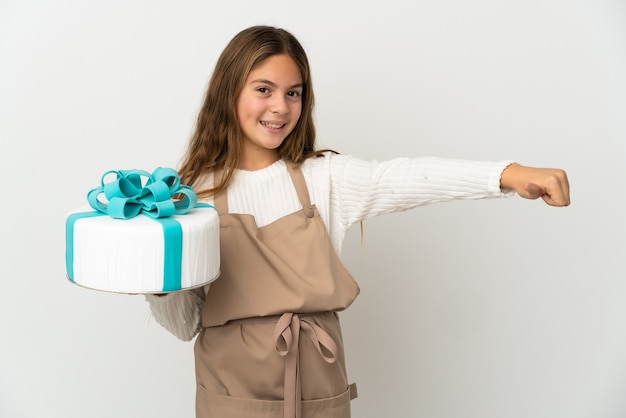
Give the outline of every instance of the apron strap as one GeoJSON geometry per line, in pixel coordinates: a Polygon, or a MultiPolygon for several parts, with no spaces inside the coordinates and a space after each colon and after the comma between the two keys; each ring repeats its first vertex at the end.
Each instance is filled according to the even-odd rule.
{"type": "MultiPolygon", "coordinates": [[[[214,205],[218,215],[228,214],[228,205],[226,195],[227,189],[223,189],[222,191],[214,196],[214,205]]],[[[222,179],[224,173],[224,169],[219,169],[214,172],[214,184],[217,184],[217,179],[222,179]]]]}
{"type": "Polygon", "coordinates": [[[285,161],[289,173],[291,177],[293,182],[300,201],[302,205],[303,209],[308,210],[311,206],[310,198],[304,176],[300,168],[293,163],[289,161],[285,161]]]}

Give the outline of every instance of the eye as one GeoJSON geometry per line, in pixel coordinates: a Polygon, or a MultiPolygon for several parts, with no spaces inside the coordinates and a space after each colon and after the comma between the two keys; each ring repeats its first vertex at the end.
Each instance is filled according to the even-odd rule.
{"type": "Polygon", "coordinates": [[[269,93],[269,89],[266,87],[258,87],[257,90],[259,92],[265,94],[265,93],[269,93]]]}
{"type": "Polygon", "coordinates": [[[297,91],[290,91],[286,94],[289,96],[294,98],[298,98],[301,97],[301,92],[297,91]]]}

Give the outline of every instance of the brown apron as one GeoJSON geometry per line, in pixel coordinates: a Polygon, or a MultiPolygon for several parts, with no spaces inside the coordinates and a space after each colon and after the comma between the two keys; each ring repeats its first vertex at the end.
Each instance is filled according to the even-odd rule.
{"type": "Polygon", "coordinates": [[[337,312],[347,308],[359,294],[359,287],[337,257],[317,208],[311,204],[303,173],[287,161],[288,168],[302,206],[301,210],[281,218],[259,229],[252,214],[228,214],[226,191],[215,197],[215,207],[220,215],[221,275],[210,287],[202,313],[202,329],[195,343],[195,356],[197,385],[196,418],[298,418],[350,418],[350,400],[356,397],[356,386],[348,384],[340,326],[337,312]]]}

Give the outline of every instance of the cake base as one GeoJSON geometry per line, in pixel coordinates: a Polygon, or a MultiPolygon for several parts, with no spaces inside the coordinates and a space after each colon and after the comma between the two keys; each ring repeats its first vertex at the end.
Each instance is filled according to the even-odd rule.
{"type": "Polygon", "coordinates": [[[68,279],[75,284],[90,289],[123,294],[145,294],[164,293],[195,288],[209,284],[220,275],[219,230],[219,217],[213,207],[197,207],[182,215],[156,219],[142,215],[127,220],[115,219],[92,210],[87,206],[73,210],[68,216],[66,222],[66,267],[68,279]]]}

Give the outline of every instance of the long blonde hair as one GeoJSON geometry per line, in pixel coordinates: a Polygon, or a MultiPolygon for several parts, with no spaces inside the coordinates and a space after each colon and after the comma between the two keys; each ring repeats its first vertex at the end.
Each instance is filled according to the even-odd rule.
{"type": "Polygon", "coordinates": [[[190,140],[179,171],[182,183],[194,186],[203,174],[222,169],[224,173],[222,180],[216,179],[212,188],[196,191],[199,196],[210,196],[226,188],[239,164],[244,137],[238,122],[236,110],[238,99],[248,75],[254,67],[269,57],[279,54],[287,54],[294,60],[300,71],[303,85],[301,115],[294,129],[277,149],[281,157],[298,165],[307,158],[322,153],[315,150],[315,130],[313,118],[314,97],[309,64],[305,51],[297,39],[290,33],[283,29],[266,26],[253,26],[238,33],[228,44],[219,57],[209,83],[193,134],[190,140]]]}

